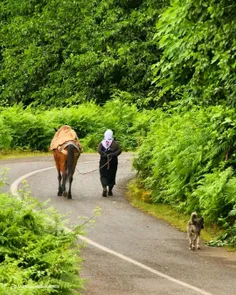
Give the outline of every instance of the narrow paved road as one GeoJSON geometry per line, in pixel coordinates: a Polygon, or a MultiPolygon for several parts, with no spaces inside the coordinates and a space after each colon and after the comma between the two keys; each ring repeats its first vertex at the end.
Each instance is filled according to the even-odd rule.
{"type": "Polygon", "coordinates": [[[50,204],[54,206],[60,213],[65,214],[69,213],[71,221],[75,223],[81,222],[81,216],[92,217],[93,211],[98,205],[101,209],[101,215],[93,226],[87,227],[87,245],[81,252],[84,262],[81,274],[86,280],[86,288],[83,295],[167,295],[171,294],[190,295],[196,294],[215,295],[236,295],[236,254],[227,252],[221,249],[207,247],[202,244],[202,250],[194,252],[188,250],[188,242],[185,234],[174,229],[164,222],[158,220],[132,207],[126,200],[124,195],[127,182],[136,174],[132,170],[132,155],[124,152],[119,158],[119,165],[116,185],[113,197],[102,198],[98,172],[88,173],[98,168],[98,154],[82,154],[77,166],[72,189],[73,200],[68,200],[56,196],[57,190],[57,175],[52,157],[0,161],[0,169],[7,167],[11,169],[7,174],[11,187],[4,186],[3,190],[14,189],[22,179],[26,177],[33,195],[42,201],[51,199],[50,204]],[[39,171],[45,168],[49,170],[39,171]]]}

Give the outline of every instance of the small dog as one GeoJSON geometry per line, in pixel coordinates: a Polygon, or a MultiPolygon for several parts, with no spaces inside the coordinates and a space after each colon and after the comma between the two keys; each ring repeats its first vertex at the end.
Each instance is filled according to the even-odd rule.
{"type": "Polygon", "coordinates": [[[189,240],[189,249],[194,251],[197,243],[197,249],[200,249],[199,240],[200,235],[201,231],[204,227],[204,221],[203,217],[197,217],[197,213],[195,212],[193,212],[189,221],[188,222],[187,228],[187,232],[189,240]]]}

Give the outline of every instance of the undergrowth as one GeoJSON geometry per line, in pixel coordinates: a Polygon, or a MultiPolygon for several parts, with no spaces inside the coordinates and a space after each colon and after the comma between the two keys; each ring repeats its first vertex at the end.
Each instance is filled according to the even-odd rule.
{"type": "MultiPolygon", "coordinates": [[[[189,220],[190,216],[182,213],[178,211],[170,205],[161,203],[153,203],[151,199],[151,192],[146,190],[140,182],[139,179],[133,179],[129,184],[126,196],[131,205],[155,217],[168,223],[175,228],[183,232],[186,232],[186,225],[189,220]]],[[[201,238],[207,245],[212,246],[221,246],[225,247],[229,251],[236,251],[236,247],[232,246],[233,245],[226,240],[228,236],[227,231],[214,225],[210,226],[205,226],[201,233],[201,238]],[[224,237],[226,242],[222,242],[224,237]]],[[[234,237],[231,233],[230,238],[235,237],[235,231],[234,233],[234,237]]]]}
{"type": "Polygon", "coordinates": [[[182,214],[190,215],[194,210],[204,217],[205,225],[209,227],[216,227],[222,229],[225,234],[219,237],[218,242],[210,243],[213,245],[225,245],[236,247],[235,233],[236,219],[236,213],[235,209],[236,203],[236,148],[235,144],[236,134],[236,118],[235,113],[232,109],[221,106],[202,109],[194,108],[185,112],[181,111],[166,113],[157,119],[155,123],[151,126],[146,138],[142,145],[138,150],[134,162],[134,167],[138,172],[140,181],[146,190],[151,192],[150,198],[153,204],[167,204],[182,214]]]}
{"type": "MultiPolygon", "coordinates": [[[[49,206],[48,202],[40,203],[37,199],[30,196],[30,192],[27,191],[27,183],[18,193],[19,197],[4,193],[0,193],[0,294],[3,295],[72,295],[74,294],[79,295],[84,288],[84,281],[80,275],[80,270],[82,266],[82,259],[80,255],[82,244],[78,244],[78,236],[84,234],[86,225],[94,222],[94,218],[86,219],[79,225],[72,225],[68,217],[60,215],[54,208],[49,206]]],[[[3,172],[0,185],[6,184],[6,178],[3,172]]],[[[95,216],[99,215],[99,210],[95,209],[95,216]]]]}

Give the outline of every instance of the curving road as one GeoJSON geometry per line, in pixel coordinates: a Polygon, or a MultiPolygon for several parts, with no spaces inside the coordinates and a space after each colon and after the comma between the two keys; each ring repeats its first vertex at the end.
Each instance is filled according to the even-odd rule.
{"type": "Polygon", "coordinates": [[[236,253],[229,253],[221,249],[202,246],[202,250],[194,252],[188,250],[188,242],[185,234],[174,229],[164,222],[158,220],[132,207],[126,200],[124,196],[127,182],[135,175],[132,169],[132,154],[124,153],[119,158],[117,181],[113,197],[104,198],[100,195],[102,191],[100,183],[98,171],[93,171],[98,168],[98,154],[83,154],[79,160],[75,174],[72,190],[73,200],[67,200],[62,197],[57,197],[57,175],[52,157],[32,158],[0,161],[1,172],[6,166],[10,169],[7,174],[9,186],[3,186],[4,191],[20,189],[22,179],[27,179],[32,195],[43,201],[51,199],[50,203],[62,214],[70,214],[71,221],[75,223],[81,222],[81,216],[92,217],[93,211],[98,205],[101,209],[101,216],[97,218],[94,225],[88,227],[86,236],[87,246],[80,252],[85,260],[81,274],[86,280],[86,288],[82,294],[87,295],[170,295],[174,294],[187,295],[201,294],[208,295],[236,295],[236,253]]]}

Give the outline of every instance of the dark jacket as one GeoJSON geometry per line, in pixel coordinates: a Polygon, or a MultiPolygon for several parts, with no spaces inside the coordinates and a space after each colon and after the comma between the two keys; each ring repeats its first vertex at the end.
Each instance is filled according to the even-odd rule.
{"type": "Polygon", "coordinates": [[[118,164],[118,157],[121,153],[122,152],[118,142],[117,142],[113,140],[113,141],[109,148],[107,149],[100,143],[98,147],[98,152],[100,155],[99,168],[100,166],[100,174],[102,185],[107,186],[105,185],[112,186],[115,184],[116,173],[118,164]]]}

